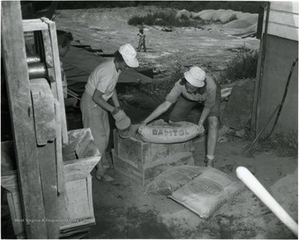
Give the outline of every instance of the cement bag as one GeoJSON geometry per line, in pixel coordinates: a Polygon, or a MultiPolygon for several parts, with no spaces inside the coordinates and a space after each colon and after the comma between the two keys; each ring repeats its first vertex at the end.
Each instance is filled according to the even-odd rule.
{"type": "Polygon", "coordinates": [[[199,126],[195,124],[188,122],[185,121],[173,123],[171,124],[167,123],[162,120],[158,120],[147,125],[139,132],[142,136],[143,140],[147,142],[158,143],[175,143],[188,141],[201,134],[201,132],[199,126]]]}
{"type": "Polygon", "coordinates": [[[244,189],[244,184],[238,180],[216,169],[208,167],[204,172],[193,180],[177,190],[178,191],[173,192],[170,198],[186,207],[197,214],[202,218],[207,220],[221,207],[229,200],[244,189]]]}
{"type": "Polygon", "coordinates": [[[181,166],[176,166],[168,168],[168,169],[159,175],[151,182],[145,187],[145,192],[149,194],[158,194],[166,196],[168,196],[181,187],[191,181],[196,177],[201,174],[202,174],[206,167],[200,167],[188,165],[185,165],[181,166]]]}

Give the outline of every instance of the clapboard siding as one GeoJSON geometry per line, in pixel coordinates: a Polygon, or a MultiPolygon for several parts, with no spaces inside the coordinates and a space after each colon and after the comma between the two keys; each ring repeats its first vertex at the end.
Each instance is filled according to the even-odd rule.
{"type": "Polygon", "coordinates": [[[298,18],[298,14],[293,13],[289,13],[285,12],[271,10],[269,16],[269,22],[287,25],[287,26],[296,27],[298,28],[298,23],[299,19],[298,18]]]}
{"type": "Polygon", "coordinates": [[[294,13],[298,14],[299,12],[299,2],[297,1],[292,1],[288,2],[271,2],[270,9],[271,10],[275,10],[282,11],[290,13],[294,13]]]}
{"type": "MultiPolygon", "coordinates": [[[[298,23],[299,19],[298,20],[299,8],[299,3],[295,1],[296,2],[271,2],[270,4],[270,8],[267,33],[276,36],[292,40],[298,41],[298,31],[299,27],[298,23]]],[[[266,23],[266,16],[267,14],[265,12],[264,27],[265,29],[266,23]]],[[[267,12],[267,7],[266,10],[267,12]]]]}
{"type": "Polygon", "coordinates": [[[289,26],[276,24],[269,22],[268,29],[268,34],[284,38],[292,40],[298,41],[298,28],[289,26]]]}

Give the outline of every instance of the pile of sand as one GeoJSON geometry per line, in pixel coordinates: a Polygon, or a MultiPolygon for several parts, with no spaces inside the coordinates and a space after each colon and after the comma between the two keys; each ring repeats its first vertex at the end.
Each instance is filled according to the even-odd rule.
{"type": "Polygon", "coordinates": [[[199,17],[204,20],[207,21],[219,21],[222,23],[226,23],[236,18],[236,12],[232,10],[226,10],[220,9],[218,10],[204,10],[196,14],[194,14],[195,17],[199,17]]]}
{"type": "Polygon", "coordinates": [[[244,13],[239,11],[229,10],[220,9],[218,10],[204,10],[200,12],[196,13],[194,12],[190,12],[184,9],[185,10],[179,10],[177,13],[176,17],[180,18],[181,17],[186,17],[195,19],[200,18],[203,20],[207,21],[220,22],[224,24],[224,27],[229,28],[233,28],[238,29],[247,28],[251,26],[257,26],[258,14],[244,13]]]}
{"type": "Polygon", "coordinates": [[[184,9],[182,10],[177,11],[176,16],[176,18],[180,18],[185,17],[189,18],[192,17],[192,13],[187,10],[184,9]]]}

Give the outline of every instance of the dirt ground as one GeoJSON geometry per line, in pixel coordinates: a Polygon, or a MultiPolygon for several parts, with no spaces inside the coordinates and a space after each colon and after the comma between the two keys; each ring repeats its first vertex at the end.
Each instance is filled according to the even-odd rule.
{"type": "MultiPolygon", "coordinates": [[[[145,194],[141,186],[118,174],[111,168],[108,173],[115,179],[112,183],[100,182],[93,178],[93,199],[96,224],[84,238],[89,239],[253,239],[296,239],[292,232],[247,188],[222,207],[208,220],[204,220],[191,211],[170,199],[164,196],[145,194]]],[[[174,28],[172,32],[162,31],[160,27],[145,26],[146,44],[149,51],[139,53],[138,57],[140,61],[141,67],[153,68],[159,73],[155,78],[163,80],[168,74],[168,70],[178,61],[185,66],[201,65],[214,76],[218,76],[220,72],[236,53],[234,50],[243,46],[255,50],[259,49],[259,41],[255,38],[242,38],[232,35],[235,31],[231,29],[227,29],[221,24],[211,24],[198,29],[194,28],[174,28]]],[[[217,144],[215,168],[231,176],[236,178],[235,170],[239,166],[246,166],[270,193],[283,178],[292,176],[296,181],[288,186],[281,185],[285,199],[273,190],[274,196],[291,216],[298,222],[298,168],[297,157],[287,158],[277,156],[273,150],[257,153],[251,158],[243,156],[243,148],[251,142],[232,135],[227,135],[227,140],[217,144]]],[[[126,42],[130,43],[134,46],[138,44],[137,27],[127,25],[128,18],[138,13],[141,15],[156,10],[152,8],[141,7],[141,8],[73,10],[58,11],[55,20],[58,29],[66,30],[72,32],[75,40],[79,40],[81,44],[91,45],[95,49],[101,48],[106,53],[112,53],[122,44],[126,42]]],[[[203,166],[203,160],[205,156],[205,138],[197,138],[192,141],[195,148],[194,157],[196,166],[203,166]]],[[[151,112],[151,108],[146,110],[131,106],[126,106],[125,110],[134,124],[138,124],[151,112]]],[[[74,111],[68,113],[69,128],[81,128],[80,113],[74,111]]]]}

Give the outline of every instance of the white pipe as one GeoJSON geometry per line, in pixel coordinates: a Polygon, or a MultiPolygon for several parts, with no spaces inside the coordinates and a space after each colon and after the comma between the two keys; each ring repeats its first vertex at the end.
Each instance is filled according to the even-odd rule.
{"type": "Polygon", "coordinates": [[[278,203],[270,194],[247,168],[241,166],[236,169],[236,170],[237,177],[263,202],[288,228],[298,237],[298,225],[290,216],[278,203]]]}

